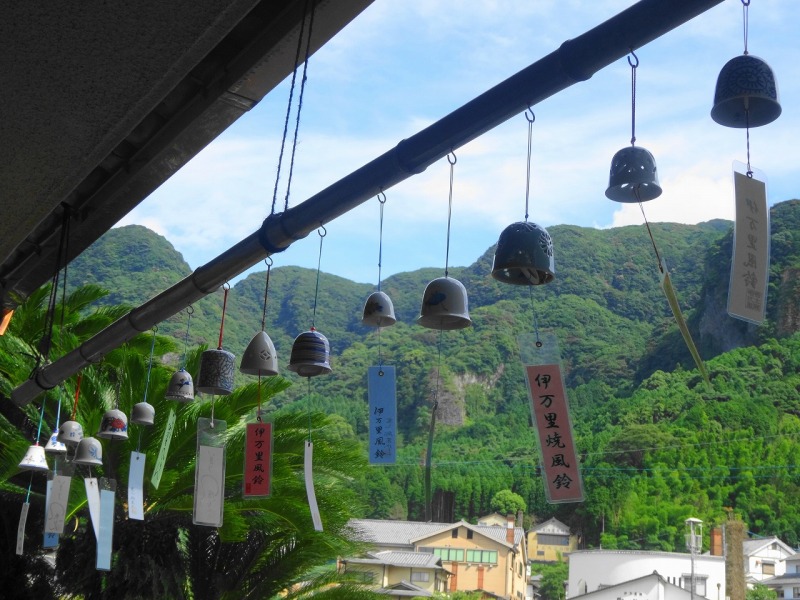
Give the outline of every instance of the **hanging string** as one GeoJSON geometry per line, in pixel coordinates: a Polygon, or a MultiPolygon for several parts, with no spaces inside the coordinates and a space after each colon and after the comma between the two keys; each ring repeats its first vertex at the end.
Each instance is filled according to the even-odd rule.
{"type": "Polygon", "coordinates": [[[533,287],[528,285],[530,303],[533,315],[533,320],[536,340],[535,344],[537,348],[541,348],[543,344],[542,343],[540,337],[538,322],[538,318],[535,304],[533,294],[533,287]]]}
{"type": "Polygon", "coordinates": [[[191,319],[194,312],[193,306],[187,306],[187,312],[188,316],[187,321],[187,325],[184,340],[183,366],[185,368],[187,360],[188,350],[188,346],[190,326],[191,319]]]}
{"type": "Polygon", "coordinates": [[[258,378],[257,401],[257,411],[256,416],[257,422],[262,423],[262,411],[261,404],[262,406],[261,384],[262,384],[261,377],[261,373],[259,370],[258,378]]]}
{"type": "Polygon", "coordinates": [[[308,442],[312,442],[312,425],[311,402],[311,379],[309,376],[307,379],[307,402],[308,424],[308,442]]]}
{"type": "Polygon", "coordinates": [[[36,438],[35,442],[38,447],[39,441],[43,422],[45,409],[46,397],[42,402],[40,413],[36,438]]]}
{"type": "Polygon", "coordinates": [[[378,291],[381,292],[381,287],[382,251],[382,238],[383,232],[384,210],[384,206],[386,202],[386,195],[382,190],[377,196],[379,203],[379,244],[378,267],[378,291]]]}
{"type": "Polygon", "coordinates": [[[263,306],[262,319],[261,323],[262,331],[265,331],[265,326],[267,309],[268,293],[270,278],[271,266],[274,264],[270,256],[265,259],[265,263],[267,266],[267,270],[265,288],[264,293],[263,306]]]}
{"type": "Polygon", "coordinates": [[[634,188],[634,192],[637,198],[639,206],[643,216],[650,239],[657,259],[659,271],[663,274],[663,267],[661,259],[648,221],[645,214],[641,200],[639,198],[638,188],[634,188]]]}
{"type": "MultiPolygon", "coordinates": [[[[156,334],[158,327],[154,326],[152,329],[152,333],[151,346],[145,385],[144,396],[143,402],[147,402],[149,384],[152,367],[156,334]]],[[[119,378],[118,380],[118,386],[119,384],[119,378]]]]}
{"type": "Polygon", "coordinates": [[[222,313],[220,329],[218,344],[218,350],[222,349],[223,336],[224,332],[224,323],[227,303],[228,293],[231,286],[226,282],[223,286],[224,293],[222,313]]]}
{"type": "Polygon", "coordinates": [[[749,10],[750,0],[742,0],[743,9],[743,18],[744,50],[743,54],[748,56],[748,40],[749,18],[749,10]]]}
{"type": "Polygon", "coordinates": [[[447,160],[450,165],[449,197],[448,202],[448,215],[447,228],[446,251],[445,273],[445,277],[448,277],[449,257],[451,220],[452,210],[453,184],[454,176],[454,166],[457,162],[457,158],[454,152],[451,151],[447,156],[447,160]]]}
{"type": "Polygon", "coordinates": [[[533,124],[535,120],[535,115],[530,107],[524,114],[528,124],[527,153],[526,191],[525,192],[525,222],[528,222],[529,212],[529,202],[530,188],[531,170],[532,148],[532,138],[533,124]],[[530,112],[530,118],[528,115],[530,112]]]}
{"type": "Polygon", "coordinates": [[[39,355],[37,356],[36,363],[31,375],[41,366],[42,362],[49,362],[50,354],[52,343],[53,327],[55,319],[56,303],[58,293],[61,267],[62,263],[66,263],[66,258],[69,236],[70,214],[70,207],[64,203],[64,211],[56,258],[56,262],[48,300],[48,307],[45,316],[45,320],[43,332],[43,336],[39,344],[39,355]]]}
{"type": "Polygon", "coordinates": [[[321,260],[323,240],[327,233],[324,225],[321,225],[318,234],[320,237],[320,241],[318,259],[318,265],[316,279],[315,291],[313,307],[312,322],[311,331],[315,330],[315,323],[319,286],[320,276],[321,260]]]}
{"type": "Polygon", "coordinates": [[[284,127],[278,161],[276,177],[273,193],[271,210],[271,214],[275,213],[278,188],[282,166],[282,161],[288,132],[289,120],[290,118],[297,73],[299,65],[299,61],[305,25],[305,20],[308,3],[305,3],[304,8],[295,56],[294,65],[290,88],[290,92],[284,124],[284,127]]]}
{"type": "Polygon", "coordinates": [[[747,177],[752,178],[753,176],[753,172],[751,168],[750,159],[750,145],[749,108],[745,108],[746,130],[746,141],[747,163],[747,169],[746,173],[747,177]]]}
{"type": "Polygon", "coordinates": [[[29,504],[30,497],[31,493],[33,477],[33,471],[31,471],[31,473],[25,501],[26,504],[29,504]]]}
{"type": "Polygon", "coordinates": [[[80,395],[80,391],[83,374],[81,371],[78,375],[76,387],[74,397],[74,401],[71,416],[71,420],[75,421],[79,397],[80,395]]]}
{"type": "Polygon", "coordinates": [[[635,121],[636,99],[636,70],[639,65],[639,60],[632,48],[630,48],[630,53],[636,61],[634,63],[629,55],[627,59],[631,69],[631,94],[632,108],[631,113],[632,125],[631,146],[635,145],[636,138],[635,135],[635,121]]]}
{"type": "Polygon", "coordinates": [[[313,0],[309,0],[311,3],[308,34],[306,43],[305,56],[298,104],[290,164],[284,206],[284,211],[288,210],[289,200],[292,178],[295,157],[297,145],[301,113],[305,86],[307,79],[307,70],[309,61],[311,40],[314,17],[315,4],[313,0]]]}

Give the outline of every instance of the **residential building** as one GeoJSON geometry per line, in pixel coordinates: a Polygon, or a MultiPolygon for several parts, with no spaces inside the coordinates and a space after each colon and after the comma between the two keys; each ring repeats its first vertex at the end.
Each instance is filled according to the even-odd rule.
{"type": "MultiPolygon", "coordinates": [[[[349,522],[355,537],[372,545],[371,560],[382,560],[382,565],[359,563],[350,558],[341,561],[345,570],[381,570],[380,587],[384,587],[383,581],[389,582],[407,580],[411,572],[407,565],[399,566],[392,560],[383,560],[392,557],[382,552],[417,553],[438,558],[447,577],[447,591],[473,591],[480,590],[504,599],[525,600],[527,585],[527,555],[524,529],[515,526],[513,517],[508,517],[505,527],[494,525],[473,525],[463,521],[450,524],[384,520],[356,519],[349,522]],[[383,573],[384,566],[386,570],[385,580],[383,573]]],[[[422,588],[425,582],[408,581],[422,588]]]]}
{"type": "Polygon", "coordinates": [[[695,576],[695,596],[715,600],[725,600],[725,557],[706,554],[694,555],[694,561],[689,553],[597,549],[595,550],[579,550],[569,554],[569,573],[567,598],[573,598],[594,592],[600,589],[618,585],[656,572],[668,583],[690,591],[692,571],[695,576]]]}
{"type": "Polygon", "coordinates": [[[786,573],[785,560],[795,555],[794,550],[778,538],[773,536],[769,538],[751,539],[744,540],[743,548],[746,582],[749,588],[755,584],[786,573]]]}
{"type": "Polygon", "coordinates": [[[794,556],[787,558],[784,562],[785,569],[783,573],[774,577],[763,579],[760,583],[776,591],[779,600],[796,600],[800,599],[800,554],[795,554],[794,556]]]}
{"type": "Polygon", "coordinates": [[[577,536],[571,534],[569,527],[555,518],[550,519],[531,528],[527,535],[527,542],[528,554],[531,561],[540,562],[566,561],[566,553],[571,552],[577,549],[577,536]]]}
{"type": "Polygon", "coordinates": [[[368,553],[363,557],[340,560],[340,570],[344,572],[357,573],[365,583],[373,584],[380,593],[393,597],[419,596],[424,597],[432,596],[434,592],[446,592],[449,573],[443,566],[440,558],[430,553],[407,551],[388,550],[380,552],[368,553]]]}
{"type": "Polygon", "coordinates": [[[599,589],[581,596],[581,600],[692,600],[692,594],[688,589],[684,589],[668,581],[656,571],[651,574],[599,589]]]}

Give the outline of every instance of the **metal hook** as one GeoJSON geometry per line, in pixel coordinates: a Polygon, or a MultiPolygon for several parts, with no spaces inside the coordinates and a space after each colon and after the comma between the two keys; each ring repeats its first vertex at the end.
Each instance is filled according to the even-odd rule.
{"type": "Polygon", "coordinates": [[[746,7],[750,5],[750,0],[742,0],[742,5],[746,7]]]}
{"type": "Polygon", "coordinates": [[[317,231],[318,235],[322,238],[323,238],[327,235],[327,231],[323,224],[321,224],[319,229],[317,231]]]}
{"type": "Polygon", "coordinates": [[[455,165],[457,161],[457,158],[453,150],[447,154],[447,159],[450,165],[455,165]],[[452,159],[451,161],[451,157],[452,155],[452,159]]]}
{"type": "Polygon", "coordinates": [[[269,256],[264,259],[264,263],[269,267],[273,266],[273,261],[270,256],[269,256]]]}
{"type": "Polygon", "coordinates": [[[635,63],[631,61],[631,57],[629,55],[627,58],[629,65],[634,69],[638,67],[639,65],[639,60],[633,49],[634,48],[630,48],[630,53],[633,57],[635,59],[635,63]]]}
{"type": "Polygon", "coordinates": [[[194,314],[194,309],[192,305],[189,305],[186,310],[187,314],[190,315],[194,314]]]}
{"type": "Polygon", "coordinates": [[[531,124],[535,122],[535,115],[530,105],[528,105],[528,107],[524,113],[526,120],[531,124]],[[530,118],[528,115],[529,111],[530,113],[530,118]]]}
{"type": "Polygon", "coordinates": [[[377,196],[377,198],[380,204],[385,204],[385,203],[387,199],[385,193],[381,190],[377,196]]]}
{"type": "Polygon", "coordinates": [[[226,291],[230,290],[230,286],[229,282],[226,281],[222,286],[223,290],[226,291]]]}
{"type": "Polygon", "coordinates": [[[157,333],[158,329],[158,326],[156,325],[155,324],[152,328],[152,330],[153,334],[157,333]]]}

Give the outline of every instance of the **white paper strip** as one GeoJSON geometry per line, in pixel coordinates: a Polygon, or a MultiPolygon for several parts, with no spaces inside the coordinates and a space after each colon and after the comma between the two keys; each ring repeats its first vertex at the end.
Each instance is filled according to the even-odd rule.
{"type": "Polygon", "coordinates": [[[198,450],[193,522],[199,525],[206,525],[218,527],[222,525],[224,472],[224,448],[205,446],[200,446],[198,450]]]}
{"type": "Polygon", "coordinates": [[[62,474],[58,474],[53,477],[50,502],[47,511],[45,521],[45,533],[51,533],[62,534],[64,530],[66,511],[68,504],[71,480],[71,475],[62,474]]]}
{"type": "MultiPolygon", "coordinates": [[[[57,546],[59,541],[59,534],[45,532],[43,535],[43,548],[53,548],[57,546]]],[[[49,477],[46,486],[45,509],[45,515],[48,512],[51,500],[52,492],[52,478],[49,477]]]]}
{"type": "Polygon", "coordinates": [[[97,478],[90,477],[84,479],[90,516],[96,538],[99,539],[100,500],[100,492],[97,478]]]}
{"type": "Polygon", "coordinates": [[[100,483],[100,508],[98,534],[96,569],[107,571],[111,569],[112,549],[114,522],[114,510],[116,482],[112,479],[101,478],[100,483]]]}
{"type": "Polygon", "coordinates": [[[21,556],[23,554],[26,522],[30,505],[29,502],[24,502],[22,506],[18,528],[16,546],[16,554],[21,556]]]}
{"type": "Polygon", "coordinates": [[[128,482],[128,518],[136,520],[144,520],[143,501],[143,481],[145,466],[146,454],[138,452],[131,452],[128,482]]]}
{"type": "Polygon", "coordinates": [[[308,501],[315,530],[318,531],[323,531],[323,528],[315,494],[313,479],[313,444],[310,440],[305,442],[304,467],[305,481],[308,501]]]}

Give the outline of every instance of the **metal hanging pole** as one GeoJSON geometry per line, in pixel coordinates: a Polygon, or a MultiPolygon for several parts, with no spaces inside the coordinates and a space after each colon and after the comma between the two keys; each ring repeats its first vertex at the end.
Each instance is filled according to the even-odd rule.
{"type": "Polygon", "coordinates": [[[97,362],[108,352],[216,290],[221,285],[272,254],[281,251],[318,228],[319,223],[328,223],[396,184],[424,170],[439,159],[541,101],[576,83],[587,80],[596,72],[628,54],[631,48],[639,48],[715,6],[724,0],[642,0],[600,25],[563,44],[556,50],[507,79],[295,207],[267,217],[261,228],[178,283],[116,321],[74,350],[56,361],[37,370],[32,377],[12,391],[12,401],[19,406],[25,406],[43,391],[54,387],[89,364],[97,362]]]}

